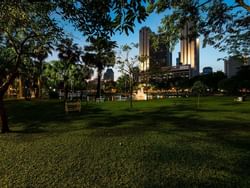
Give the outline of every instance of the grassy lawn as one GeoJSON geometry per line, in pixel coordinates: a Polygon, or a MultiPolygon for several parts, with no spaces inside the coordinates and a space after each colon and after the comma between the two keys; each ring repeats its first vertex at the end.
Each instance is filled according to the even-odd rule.
{"type": "Polygon", "coordinates": [[[0,187],[112,187],[150,187],[154,188],[161,187],[250,187],[250,101],[241,103],[233,102],[233,97],[207,97],[201,99],[200,110],[195,109],[195,98],[179,99],[167,99],[154,101],[134,102],[134,109],[129,109],[129,102],[111,102],[82,104],[83,109],[81,113],[70,113],[65,116],[63,103],[59,101],[8,101],[7,105],[12,133],[0,135],[0,187]]]}

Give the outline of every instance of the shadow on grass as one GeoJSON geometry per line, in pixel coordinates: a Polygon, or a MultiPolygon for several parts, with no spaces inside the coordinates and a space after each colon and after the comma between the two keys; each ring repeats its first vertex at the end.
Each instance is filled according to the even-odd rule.
{"type": "MultiPolygon", "coordinates": [[[[210,112],[218,113],[218,109],[203,109],[199,111],[195,111],[187,105],[163,106],[151,109],[141,109],[135,108],[131,110],[124,108],[117,111],[114,109],[106,109],[101,106],[91,104],[87,106],[83,104],[82,112],[78,113],[78,112],[66,114],[64,112],[64,103],[59,101],[23,101],[16,104],[12,102],[8,102],[8,108],[10,120],[10,124],[15,126],[14,132],[27,134],[34,133],[48,133],[59,134],[65,132],[88,129],[93,129],[92,136],[100,136],[104,137],[115,136],[126,136],[143,134],[148,131],[154,131],[163,134],[189,133],[204,132],[207,136],[212,137],[215,142],[225,142],[238,148],[246,149],[250,149],[249,139],[234,141],[235,139],[226,140],[229,136],[234,137],[236,132],[241,132],[243,131],[250,134],[250,127],[249,122],[243,121],[238,117],[230,117],[226,119],[218,120],[208,120],[201,117],[199,113],[210,112]]],[[[222,113],[227,113],[228,109],[224,109],[219,112],[222,113]]]]}
{"type": "Polygon", "coordinates": [[[94,106],[89,106],[83,105],[82,112],[71,112],[67,115],[64,111],[64,102],[60,101],[55,101],[47,100],[45,101],[17,101],[19,102],[8,101],[6,106],[8,107],[7,110],[9,118],[10,129],[15,129],[11,132],[18,133],[22,133],[26,134],[33,133],[56,133],[56,132],[60,133],[64,132],[73,131],[79,128],[84,128],[85,119],[87,118],[91,119],[95,117],[96,119],[98,116],[102,116],[106,113],[102,109],[94,106]],[[75,127],[71,126],[73,122],[77,121],[83,121],[83,126],[75,127]]]}
{"type": "Polygon", "coordinates": [[[64,103],[59,101],[52,101],[23,101],[16,104],[8,102],[8,108],[10,124],[16,124],[22,128],[24,128],[19,132],[26,133],[36,133],[48,131],[48,132],[53,131],[55,127],[66,131],[75,130],[72,126],[77,121],[79,125],[78,128],[83,129],[87,128],[92,129],[104,128],[118,130],[126,130],[131,129],[131,132],[142,133],[148,130],[155,131],[164,131],[161,129],[165,129],[164,125],[170,125],[177,131],[211,131],[214,133],[219,133],[224,134],[233,131],[250,131],[250,126],[248,122],[244,122],[238,117],[229,117],[223,120],[207,120],[201,117],[199,114],[208,112],[209,113],[227,113],[227,109],[219,110],[221,109],[201,109],[198,111],[194,110],[193,106],[184,105],[168,106],[164,105],[160,107],[145,110],[136,108],[132,109],[123,108],[116,111],[116,109],[105,109],[98,105],[89,105],[83,104],[82,108],[82,112],[73,112],[66,115],[64,111],[64,103]]]}
{"type": "Polygon", "coordinates": [[[233,117],[227,116],[223,119],[219,120],[204,119],[201,113],[227,113],[233,109],[221,108],[202,108],[198,111],[194,110],[194,106],[178,104],[176,105],[164,105],[157,107],[144,109],[136,108],[130,110],[126,108],[118,109],[111,109],[105,108],[101,105],[91,104],[87,106],[83,104],[82,113],[70,113],[67,115],[63,112],[64,106],[63,102],[53,101],[42,102],[38,101],[30,102],[23,101],[17,104],[9,103],[8,108],[10,116],[10,122],[15,125],[19,129],[15,133],[28,134],[38,133],[53,134],[59,134],[72,131],[81,130],[92,130],[89,136],[103,138],[129,136],[140,136],[147,132],[155,132],[167,137],[176,136],[177,138],[172,145],[156,143],[151,145],[143,155],[142,159],[144,167],[142,177],[143,187],[230,187],[245,186],[241,182],[244,178],[249,180],[250,156],[250,127],[249,122],[243,121],[238,117],[233,117]],[[232,164],[229,158],[223,161],[223,150],[218,157],[216,153],[217,146],[222,146],[227,151],[240,151],[237,157],[232,164]],[[194,143],[202,144],[198,150],[190,146],[194,143]],[[213,145],[204,150],[202,143],[213,145]],[[195,134],[199,132],[204,136],[199,137],[195,134]],[[217,176],[213,176],[213,173],[223,173],[217,176]],[[230,173],[224,176],[224,172],[230,173]],[[242,135],[237,134],[244,132],[242,135]],[[155,176],[151,174],[160,175],[155,176]]]}
{"type": "Polygon", "coordinates": [[[243,165],[248,165],[250,163],[242,160],[239,162],[243,164],[232,164],[231,160],[222,160],[220,156],[216,156],[211,149],[206,151],[199,149],[192,148],[191,146],[185,145],[175,145],[171,147],[165,145],[161,145],[159,144],[152,147],[143,160],[145,169],[143,171],[144,181],[144,185],[141,187],[150,187],[154,188],[163,187],[244,187],[247,183],[246,178],[248,178],[248,172],[247,168],[241,166],[243,165]],[[150,169],[147,167],[151,165],[150,169]]]}

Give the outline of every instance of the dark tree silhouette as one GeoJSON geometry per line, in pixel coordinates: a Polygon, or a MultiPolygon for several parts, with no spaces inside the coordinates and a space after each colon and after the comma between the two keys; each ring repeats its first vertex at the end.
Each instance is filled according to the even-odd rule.
{"type": "Polygon", "coordinates": [[[66,101],[68,96],[69,86],[68,81],[70,76],[69,76],[72,64],[73,65],[74,65],[80,60],[81,50],[78,46],[77,44],[73,43],[73,39],[65,38],[67,39],[62,39],[58,45],[57,46],[58,56],[62,63],[63,68],[62,69],[64,88],[64,98],[66,101]]]}
{"type": "Polygon", "coordinates": [[[0,27],[0,48],[5,49],[10,56],[3,56],[1,64],[5,67],[10,67],[7,69],[5,69],[5,75],[1,71],[0,80],[0,114],[2,127],[0,132],[9,132],[8,119],[3,100],[4,95],[8,89],[9,85],[12,84],[20,72],[24,63],[23,58],[27,57],[31,57],[31,52],[36,48],[38,43],[43,44],[48,41],[52,41],[58,37],[59,31],[54,21],[50,17],[50,13],[54,8],[51,3],[45,2],[41,5],[41,3],[35,3],[28,1],[1,1],[0,6],[0,18],[1,22],[0,27]]]}
{"type": "Polygon", "coordinates": [[[101,95],[101,82],[102,72],[106,66],[113,66],[115,63],[115,53],[113,50],[116,46],[116,42],[115,42],[103,37],[99,37],[95,38],[92,37],[90,40],[90,44],[89,46],[85,46],[84,51],[85,49],[85,53],[82,57],[83,62],[84,62],[88,65],[96,68],[97,70],[97,81],[98,79],[96,91],[96,96],[98,99],[101,95]]]}

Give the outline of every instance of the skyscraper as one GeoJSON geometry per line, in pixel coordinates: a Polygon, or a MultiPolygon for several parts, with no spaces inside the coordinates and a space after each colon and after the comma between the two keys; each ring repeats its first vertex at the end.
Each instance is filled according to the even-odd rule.
{"type": "Polygon", "coordinates": [[[108,68],[104,74],[104,80],[107,81],[114,81],[114,73],[112,69],[110,68],[108,68]]]}
{"type": "Polygon", "coordinates": [[[140,29],[139,34],[139,55],[141,59],[141,62],[139,68],[141,72],[147,71],[149,68],[149,59],[150,53],[149,55],[150,47],[150,33],[151,31],[149,27],[144,27],[140,29]]]}
{"type": "Polygon", "coordinates": [[[169,46],[165,44],[163,38],[164,36],[161,34],[156,34],[152,32],[151,31],[149,27],[144,27],[140,30],[139,39],[139,53],[141,60],[140,67],[140,71],[142,72],[147,71],[150,69],[160,69],[161,67],[172,66],[172,54],[169,50],[169,46]],[[153,48],[152,43],[152,37],[150,36],[153,36],[159,40],[159,43],[157,49],[153,48]]]}
{"type": "Polygon", "coordinates": [[[191,33],[190,31],[193,26],[193,24],[189,22],[184,27],[181,33],[181,39],[180,46],[181,56],[180,63],[183,65],[190,65],[192,70],[192,76],[195,76],[199,74],[199,38],[193,38],[191,37],[191,33]]]}

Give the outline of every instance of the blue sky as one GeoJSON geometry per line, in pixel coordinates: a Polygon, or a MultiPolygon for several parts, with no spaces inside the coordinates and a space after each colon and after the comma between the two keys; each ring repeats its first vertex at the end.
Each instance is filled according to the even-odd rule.
{"type": "MultiPolygon", "coordinates": [[[[134,33],[130,33],[128,36],[125,34],[117,34],[112,37],[113,40],[117,41],[118,46],[125,45],[123,44],[138,43],[139,41],[139,31],[141,27],[146,26],[150,27],[152,31],[157,32],[158,28],[159,25],[160,27],[161,18],[162,18],[164,14],[160,14],[152,13],[146,20],[146,21],[140,24],[138,23],[136,24],[134,29],[134,33]]],[[[213,68],[213,71],[224,71],[224,63],[221,61],[219,61],[216,59],[225,57],[227,55],[226,53],[222,53],[210,46],[208,46],[205,48],[200,47],[200,71],[202,71],[203,67],[210,66],[213,68]]],[[[85,39],[82,34],[74,29],[71,24],[65,22],[61,22],[67,34],[74,39],[75,42],[79,44],[82,47],[87,44],[85,41],[85,39]]],[[[179,44],[177,44],[173,52],[173,58],[172,60],[174,66],[175,64],[177,55],[180,50],[179,44]]],[[[47,60],[52,60],[57,59],[57,54],[55,53],[47,60]]],[[[138,55],[139,51],[140,50],[136,49],[130,54],[134,55],[138,55]]],[[[115,80],[120,75],[116,69],[115,71],[115,80]]],[[[202,40],[199,41],[201,41],[201,45],[199,46],[202,46],[202,40]]]]}

